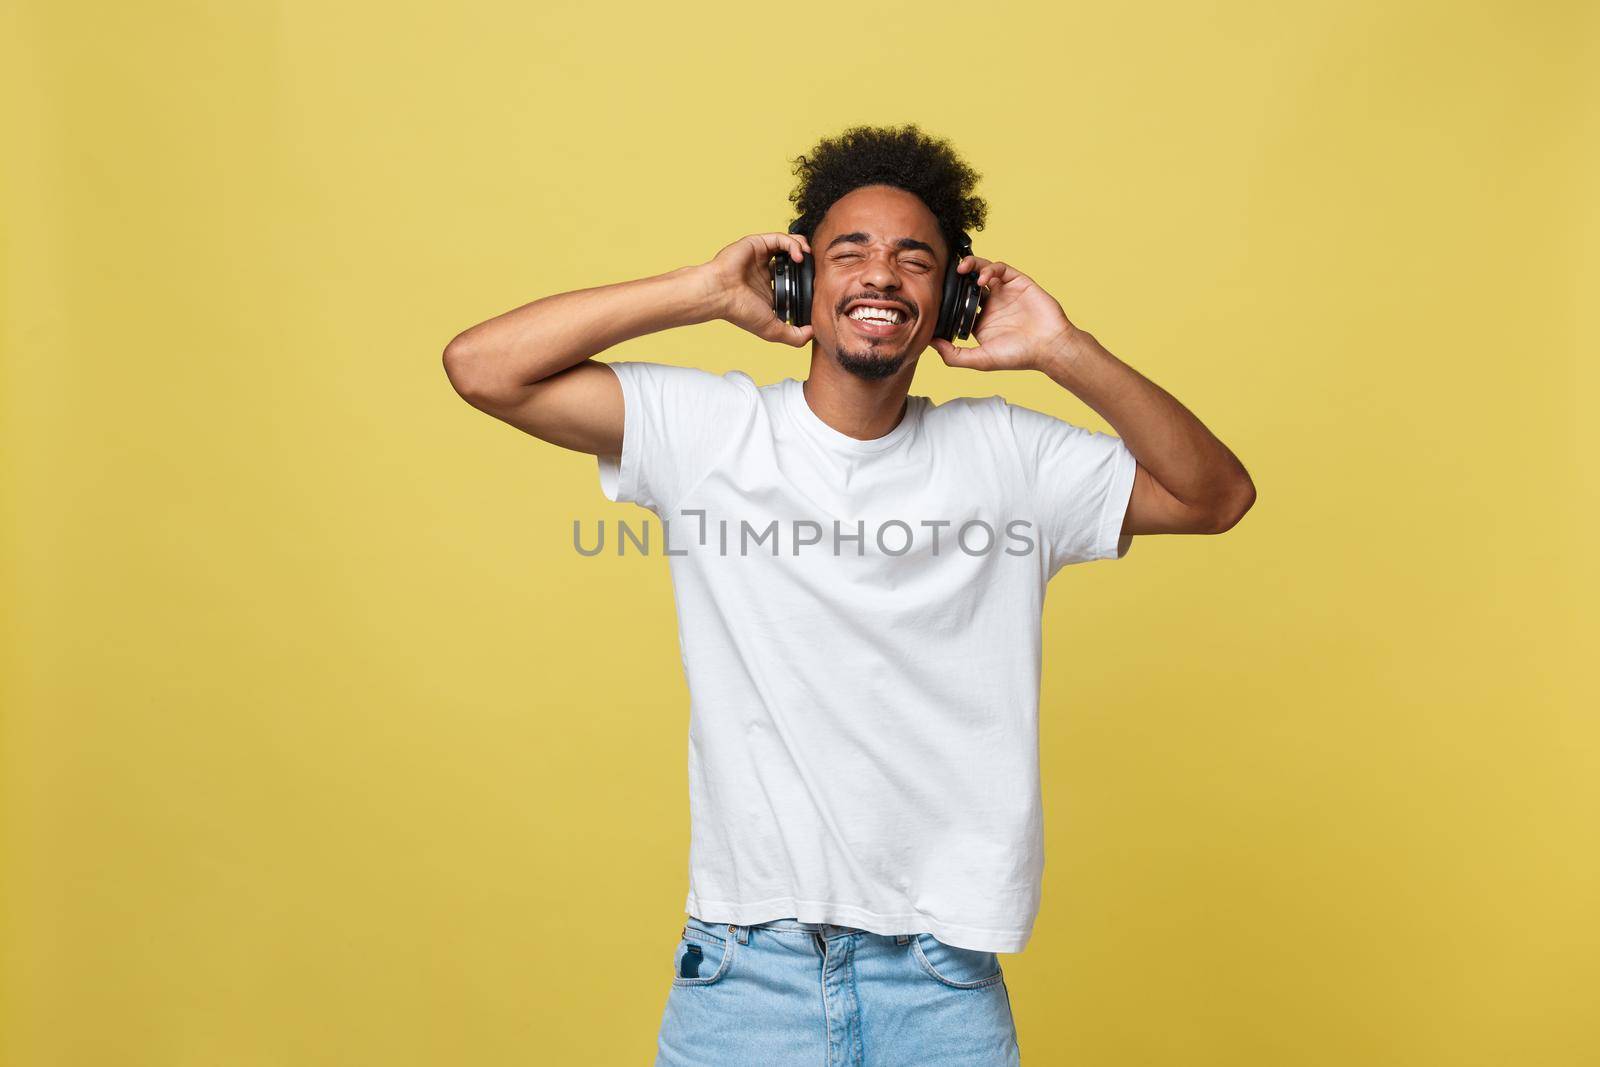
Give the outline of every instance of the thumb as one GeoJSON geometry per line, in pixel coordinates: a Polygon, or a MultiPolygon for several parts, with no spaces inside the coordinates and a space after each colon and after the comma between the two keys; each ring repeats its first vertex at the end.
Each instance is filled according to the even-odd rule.
{"type": "Polygon", "coordinates": [[[950,366],[971,368],[981,365],[983,353],[982,347],[959,348],[950,341],[940,338],[934,338],[931,342],[945,363],[950,366]]]}
{"type": "Polygon", "coordinates": [[[798,327],[790,325],[774,317],[768,325],[763,335],[768,340],[782,343],[795,347],[801,347],[809,343],[813,336],[813,326],[809,324],[798,327]]]}

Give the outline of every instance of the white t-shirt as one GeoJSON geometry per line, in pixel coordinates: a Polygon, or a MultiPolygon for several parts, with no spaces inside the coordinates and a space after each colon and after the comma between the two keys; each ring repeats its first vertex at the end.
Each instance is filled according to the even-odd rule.
{"type": "Polygon", "coordinates": [[[647,550],[669,556],[689,698],[688,767],[691,840],[686,912],[708,922],[750,924],[784,916],[887,934],[925,932],[954,946],[1005,953],[1022,951],[1037,915],[1044,862],[1037,726],[1045,584],[1064,564],[1124,556],[1132,539],[1119,535],[1135,476],[1136,460],[1121,440],[991,396],[933,402],[911,395],[902,420],[884,437],[860,441],[831,428],[813,412],[795,378],[760,387],[748,376],[650,362],[614,361],[626,405],[621,457],[598,457],[601,488],[608,500],[639,503],[662,519],[647,550]]]}

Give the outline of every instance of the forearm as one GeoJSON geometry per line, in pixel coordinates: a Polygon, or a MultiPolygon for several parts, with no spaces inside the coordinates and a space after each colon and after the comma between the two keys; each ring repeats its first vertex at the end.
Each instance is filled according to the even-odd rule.
{"type": "Polygon", "coordinates": [[[458,334],[445,349],[445,364],[452,381],[463,390],[487,394],[510,393],[550,377],[632,337],[715,319],[721,313],[703,266],[688,266],[650,277],[551,295],[491,318],[458,334]]]}
{"type": "Polygon", "coordinates": [[[1202,422],[1171,395],[1112,354],[1089,333],[1071,326],[1056,345],[1047,351],[1038,368],[1058,384],[1075,394],[1107,421],[1150,475],[1175,497],[1194,508],[1225,510],[1254,495],[1251,479],[1238,459],[1202,422]]]}

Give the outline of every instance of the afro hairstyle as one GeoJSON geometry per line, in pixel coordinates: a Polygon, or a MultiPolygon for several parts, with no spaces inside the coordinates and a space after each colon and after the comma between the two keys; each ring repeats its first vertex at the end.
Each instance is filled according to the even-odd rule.
{"type": "Polygon", "coordinates": [[[954,247],[958,233],[984,228],[988,205],[972,191],[981,175],[961,160],[948,141],[925,133],[913,122],[897,127],[854,126],[819,142],[810,153],[792,161],[798,181],[789,198],[797,211],[799,230],[810,240],[831,205],[856,188],[881,183],[898,187],[918,196],[934,214],[949,247],[954,247]]]}

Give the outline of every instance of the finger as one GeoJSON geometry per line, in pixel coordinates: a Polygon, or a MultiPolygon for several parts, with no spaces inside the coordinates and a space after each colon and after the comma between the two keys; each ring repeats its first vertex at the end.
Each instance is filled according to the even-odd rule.
{"type": "Polygon", "coordinates": [[[1031,279],[1013,266],[1003,263],[995,263],[997,272],[992,280],[991,285],[1033,284],[1031,279]]]}
{"type": "Polygon", "coordinates": [[[810,342],[813,334],[813,326],[809,324],[799,327],[789,325],[775,318],[761,335],[764,339],[796,347],[800,347],[810,342]]]}
{"type": "Polygon", "coordinates": [[[787,233],[767,232],[750,235],[751,239],[755,240],[761,250],[769,255],[786,253],[798,261],[803,257],[798,250],[804,250],[808,247],[796,241],[798,235],[787,233]]]}
{"type": "Polygon", "coordinates": [[[981,368],[986,357],[980,345],[970,348],[959,348],[950,341],[940,338],[935,338],[931,342],[947,366],[967,368],[981,368]]]}
{"type": "Polygon", "coordinates": [[[782,246],[788,250],[792,258],[798,262],[803,260],[804,254],[810,252],[810,246],[803,234],[785,232],[781,234],[776,234],[782,246]]]}
{"type": "Polygon", "coordinates": [[[959,261],[957,268],[958,273],[968,273],[980,270],[990,262],[986,259],[969,254],[959,261]]]}
{"type": "Polygon", "coordinates": [[[1016,268],[996,259],[989,266],[989,275],[984,282],[988,285],[1004,285],[1016,276],[1016,268]]]}
{"type": "Polygon", "coordinates": [[[979,275],[978,281],[979,285],[1004,284],[1007,279],[1006,273],[1010,268],[1003,261],[993,261],[979,275]]]}

